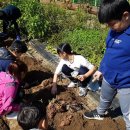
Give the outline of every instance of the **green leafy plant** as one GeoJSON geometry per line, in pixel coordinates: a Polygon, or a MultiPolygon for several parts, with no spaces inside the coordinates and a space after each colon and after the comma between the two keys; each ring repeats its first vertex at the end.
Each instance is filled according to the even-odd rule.
{"type": "Polygon", "coordinates": [[[57,36],[58,35],[54,35],[52,40],[51,38],[49,42],[49,44],[50,42],[53,47],[54,45],[54,41],[56,41],[55,39],[57,39],[57,44],[56,42],[55,45],[56,46],[61,43],[64,42],[70,43],[74,51],[84,56],[88,59],[89,59],[89,61],[98,66],[99,66],[99,64],[104,53],[105,49],[105,38],[107,34],[107,30],[103,31],[103,30],[85,29],[87,30],[78,29],[73,30],[75,31],[67,31],[57,36]]]}
{"type": "Polygon", "coordinates": [[[47,48],[45,48],[55,54],[56,52],[56,46],[62,42],[66,42],[70,43],[73,49],[73,50],[89,59],[89,61],[98,66],[105,50],[105,38],[107,34],[107,28],[99,23],[96,16],[88,14],[81,9],[79,9],[76,11],[72,11],[63,9],[54,4],[50,4],[44,5],[46,4],[42,4],[37,0],[25,0],[27,1],[21,0],[13,0],[13,4],[17,6],[21,9],[22,13],[22,17],[19,21],[20,27],[22,27],[23,33],[27,34],[29,38],[35,38],[44,39],[44,43],[47,42],[47,48]]]}
{"type": "Polygon", "coordinates": [[[19,21],[20,27],[22,27],[22,31],[23,29],[25,34],[26,33],[27,34],[29,38],[37,38],[35,37],[39,38],[43,37],[45,32],[47,29],[48,23],[45,18],[44,12],[44,8],[43,8],[42,4],[40,4],[38,0],[25,0],[27,1],[21,0],[16,0],[18,1],[13,1],[13,3],[11,3],[19,7],[22,13],[22,15],[19,21]]]}

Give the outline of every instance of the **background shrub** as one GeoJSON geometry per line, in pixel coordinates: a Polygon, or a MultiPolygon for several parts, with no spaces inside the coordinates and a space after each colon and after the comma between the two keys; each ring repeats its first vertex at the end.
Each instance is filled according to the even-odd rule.
{"type": "Polygon", "coordinates": [[[28,38],[34,38],[41,39],[46,43],[47,47],[48,50],[55,53],[55,50],[56,46],[62,42],[66,42],[70,43],[73,49],[78,53],[84,56],[89,59],[92,63],[98,66],[103,55],[105,48],[105,38],[107,34],[107,28],[99,23],[96,16],[88,14],[81,9],[80,8],[76,11],[67,10],[60,7],[54,4],[42,4],[37,0],[25,0],[27,1],[21,0],[13,0],[12,4],[16,5],[20,8],[22,12],[22,16],[19,20],[20,27],[22,27],[22,29],[21,29],[24,34],[28,35],[28,38]]]}

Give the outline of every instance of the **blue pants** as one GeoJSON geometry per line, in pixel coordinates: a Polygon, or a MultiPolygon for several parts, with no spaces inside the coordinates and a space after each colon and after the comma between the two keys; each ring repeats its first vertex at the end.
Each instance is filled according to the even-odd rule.
{"type": "MultiPolygon", "coordinates": [[[[75,82],[79,82],[79,86],[84,87],[86,87],[89,82],[91,78],[91,76],[87,78],[83,81],[78,80],[78,79],[73,78],[71,74],[74,70],[68,67],[68,66],[64,64],[62,68],[62,73],[64,73],[71,81],[75,82]]],[[[81,66],[78,71],[78,75],[82,75],[88,72],[89,70],[89,69],[83,66],[81,66]]]]}
{"type": "Polygon", "coordinates": [[[103,78],[103,80],[101,88],[100,102],[98,107],[97,110],[99,114],[103,114],[107,111],[111,104],[113,100],[113,99],[118,92],[119,97],[119,101],[122,113],[123,113],[123,115],[126,125],[126,130],[130,130],[130,88],[118,89],[112,88],[111,84],[110,86],[103,78]]]}

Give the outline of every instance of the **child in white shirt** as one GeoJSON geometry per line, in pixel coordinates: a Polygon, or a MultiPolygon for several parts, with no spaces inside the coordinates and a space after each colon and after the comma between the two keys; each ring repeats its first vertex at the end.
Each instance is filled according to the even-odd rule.
{"type": "Polygon", "coordinates": [[[93,65],[86,59],[83,56],[79,55],[73,53],[70,45],[66,43],[61,43],[57,49],[57,52],[59,56],[61,59],[58,65],[54,74],[53,81],[52,94],[56,94],[57,90],[57,84],[56,86],[57,79],[59,74],[62,73],[71,80],[71,83],[67,86],[70,87],[74,87],[75,85],[75,84],[79,83],[79,96],[85,96],[86,94],[87,86],[90,81],[91,78],[96,69],[97,68],[93,65]]]}

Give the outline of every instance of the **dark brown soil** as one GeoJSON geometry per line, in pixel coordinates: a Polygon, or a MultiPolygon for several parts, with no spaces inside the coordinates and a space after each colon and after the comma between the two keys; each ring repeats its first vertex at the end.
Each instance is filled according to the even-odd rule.
{"type": "MultiPolygon", "coordinates": [[[[31,88],[25,90],[26,94],[26,100],[28,100],[28,102],[36,100],[42,100],[44,103],[46,107],[47,115],[49,123],[49,129],[52,130],[125,130],[125,125],[123,120],[121,117],[113,119],[109,117],[106,118],[102,121],[90,120],[84,119],[82,115],[85,111],[89,111],[97,107],[96,106],[94,102],[93,100],[92,102],[88,95],[85,97],[79,97],[78,94],[78,88],[75,88],[67,89],[68,80],[66,79],[59,80],[58,85],[58,94],[55,96],[51,95],[50,90],[52,86],[52,79],[53,75],[49,69],[48,70],[48,66],[44,66],[42,63],[42,60],[36,60],[36,56],[35,58],[30,56],[26,54],[21,59],[28,65],[29,69],[26,79],[29,83],[36,81],[37,84],[31,88]]],[[[21,130],[21,129],[18,125],[16,120],[7,120],[4,118],[10,128],[10,130],[21,130]]]]}

